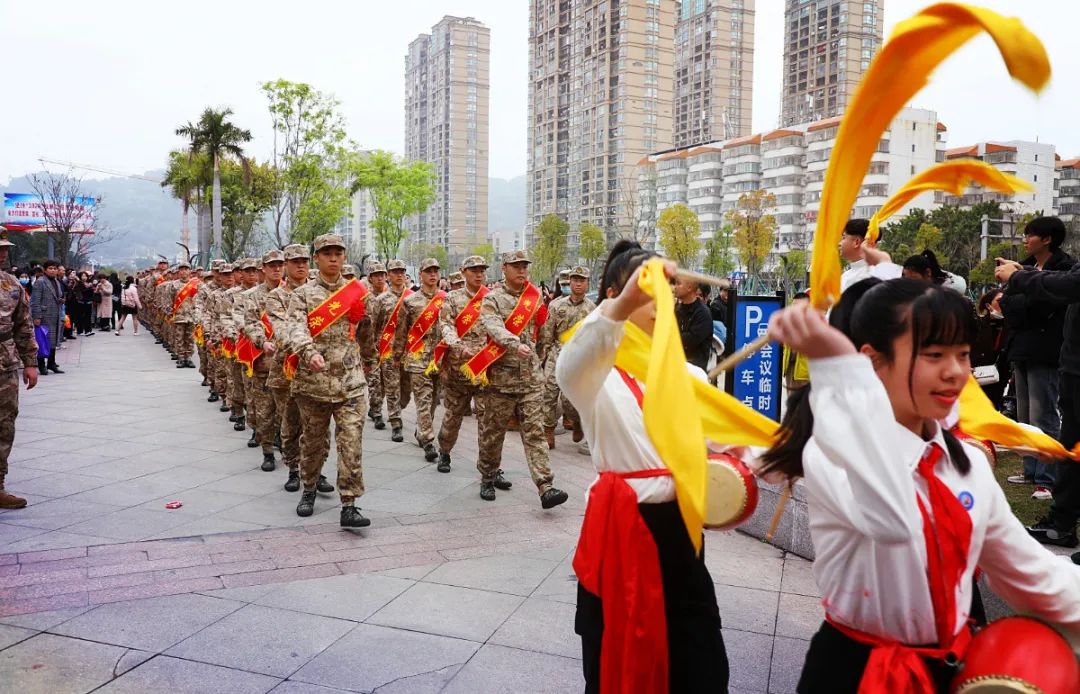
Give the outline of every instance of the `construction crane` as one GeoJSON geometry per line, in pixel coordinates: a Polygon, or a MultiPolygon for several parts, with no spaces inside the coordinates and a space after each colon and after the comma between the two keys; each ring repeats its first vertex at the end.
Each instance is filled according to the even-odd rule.
{"type": "Polygon", "coordinates": [[[160,185],[163,179],[135,174],[130,174],[101,167],[80,164],[72,162],[42,157],[37,158],[43,164],[54,164],[64,166],[73,169],[77,169],[104,173],[116,176],[146,181],[160,185]]]}

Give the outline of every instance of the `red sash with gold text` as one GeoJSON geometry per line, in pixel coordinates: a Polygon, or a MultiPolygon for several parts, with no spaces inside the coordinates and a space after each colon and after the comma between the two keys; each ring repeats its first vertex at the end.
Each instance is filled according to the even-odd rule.
{"type": "MultiPolygon", "coordinates": [[[[547,307],[543,304],[540,290],[528,281],[515,307],[503,324],[515,337],[521,334],[531,319],[535,318],[535,327],[539,328],[548,318],[547,307]]],[[[475,383],[483,383],[486,379],[485,372],[491,365],[505,354],[506,349],[489,338],[484,348],[461,367],[462,372],[475,383]]]]}
{"type": "MultiPolygon", "coordinates": [[[[465,336],[472,327],[476,325],[479,320],[482,301],[483,297],[488,293],[488,288],[482,285],[476,293],[468,302],[455,319],[456,333],[459,339],[465,336]]],[[[448,346],[444,339],[439,341],[434,350],[433,359],[425,371],[428,375],[437,372],[442,359],[447,351],[448,346]]]]}
{"type": "Polygon", "coordinates": [[[194,296],[198,289],[199,280],[196,278],[192,278],[179,289],[173,303],[172,310],[172,315],[175,315],[185,301],[194,296]]]}
{"type": "MultiPolygon", "coordinates": [[[[363,319],[365,311],[364,300],[368,293],[367,287],[354,278],[332,294],[308,313],[307,324],[310,336],[316,338],[343,316],[348,315],[351,327],[363,319]]],[[[283,363],[283,374],[290,380],[295,376],[299,363],[299,356],[295,354],[287,354],[283,363]]]]}
{"type": "Polygon", "coordinates": [[[413,293],[407,288],[404,289],[386,323],[380,337],[377,350],[378,356],[380,362],[384,361],[392,356],[392,344],[403,300],[413,293]]]}
{"type": "Polygon", "coordinates": [[[415,360],[420,358],[424,349],[424,338],[438,319],[439,313],[446,297],[446,292],[440,290],[431,299],[410,328],[406,341],[406,348],[411,358],[415,360]]]}

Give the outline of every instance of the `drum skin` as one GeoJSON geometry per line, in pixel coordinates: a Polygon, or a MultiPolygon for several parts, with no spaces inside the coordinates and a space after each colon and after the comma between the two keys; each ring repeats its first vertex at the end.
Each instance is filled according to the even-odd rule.
{"type": "Polygon", "coordinates": [[[1080,666],[1068,642],[1053,628],[1033,618],[1014,616],[995,621],[975,635],[968,648],[962,669],[952,683],[951,692],[955,694],[985,694],[1008,693],[1041,694],[1077,694],[1080,690],[1080,666]]]}
{"type": "Polygon", "coordinates": [[[731,529],[747,521],[754,512],[758,501],[758,491],[756,479],[751,470],[739,459],[724,453],[710,453],[708,457],[705,527],[713,529],[731,529]]]}

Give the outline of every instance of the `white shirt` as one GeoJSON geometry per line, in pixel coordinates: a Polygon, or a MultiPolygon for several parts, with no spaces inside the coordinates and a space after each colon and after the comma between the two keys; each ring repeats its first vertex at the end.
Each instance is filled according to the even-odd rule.
{"type": "MultiPolygon", "coordinates": [[[[813,389],[810,396],[814,417],[813,435],[802,453],[811,532],[817,558],[812,569],[831,618],[861,631],[913,645],[936,643],[937,636],[926,571],[926,550],[916,492],[926,500],[926,481],[917,473],[917,464],[930,443],[895,422],[888,396],[865,355],[852,355],[809,362],[813,389]]],[[[973,527],[966,570],[957,587],[957,626],[968,618],[972,596],[972,575],[977,565],[985,571],[992,590],[1019,612],[1035,615],[1062,628],[1075,642],[1080,636],[1080,567],[1049,552],[1030,536],[1012,512],[982,451],[964,443],[973,468],[964,477],[950,464],[940,428],[933,437],[945,453],[935,469],[938,476],[968,507],[973,527]]]]}
{"type": "MultiPolygon", "coordinates": [[[[594,465],[598,472],[629,472],[638,470],[666,468],[646,432],[642,413],[635,396],[614,366],[616,352],[623,336],[624,322],[613,321],[594,309],[584,320],[572,338],[561,349],[556,364],[556,379],[563,393],[577,409],[594,465]]],[[[675,487],[671,476],[625,480],[636,491],[639,503],[659,503],[675,500],[675,487]]],[[[688,372],[702,380],[707,380],[706,374],[699,368],[687,363],[688,372]]],[[[639,382],[643,393],[646,388],[639,382]]]]}
{"type": "Polygon", "coordinates": [[[886,262],[871,266],[861,259],[850,264],[841,276],[841,294],[858,281],[871,277],[875,277],[882,280],[896,279],[902,276],[902,267],[894,263],[886,262]]]}

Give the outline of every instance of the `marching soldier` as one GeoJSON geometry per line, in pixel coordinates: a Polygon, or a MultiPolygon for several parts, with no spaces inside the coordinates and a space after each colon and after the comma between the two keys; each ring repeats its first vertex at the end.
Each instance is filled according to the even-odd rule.
{"type": "Polygon", "coordinates": [[[423,450],[427,461],[434,462],[439,456],[434,444],[433,418],[439,398],[438,379],[429,368],[435,347],[439,339],[439,318],[441,309],[446,297],[446,292],[439,290],[440,268],[438,261],[433,258],[425,258],[420,263],[420,290],[404,299],[396,328],[393,346],[393,361],[402,363],[409,376],[411,392],[416,404],[417,428],[413,435],[423,450]]]}
{"type": "MultiPolygon", "coordinates": [[[[561,346],[561,336],[595,309],[595,304],[586,297],[589,281],[589,270],[578,265],[568,272],[570,294],[551,301],[548,307],[549,317],[542,328],[540,341],[546,348],[544,363],[544,399],[545,433],[549,449],[555,448],[555,430],[560,391],[555,376],[555,366],[561,346]]],[[[563,396],[562,403],[564,426],[573,430],[573,443],[579,443],[583,437],[579,418],[571,403],[563,396]]]]}
{"type": "Polygon", "coordinates": [[[405,300],[412,292],[406,286],[406,267],[404,261],[395,258],[387,264],[389,283],[388,290],[379,297],[379,317],[381,322],[377,347],[380,365],[382,382],[392,434],[392,442],[403,442],[401,411],[408,405],[411,393],[410,374],[404,369],[404,365],[392,358],[394,336],[400,319],[401,307],[405,300]]]}
{"type": "MultiPolygon", "coordinates": [[[[38,379],[37,358],[37,346],[28,296],[16,277],[1,269],[0,270],[0,509],[18,509],[26,507],[26,500],[6,491],[4,482],[8,469],[8,460],[13,444],[16,420],[18,413],[19,379],[18,368],[23,367],[22,379],[28,390],[35,387],[38,379]]],[[[0,236],[0,268],[7,268],[9,249],[15,245],[8,241],[5,234],[0,236]]]]}
{"type": "MultiPolygon", "coordinates": [[[[379,262],[372,262],[368,267],[366,280],[369,291],[367,299],[367,311],[372,323],[375,334],[379,334],[382,328],[383,321],[380,312],[380,306],[379,297],[386,291],[387,285],[386,279],[387,275],[385,266],[379,262]]],[[[384,397],[382,380],[377,353],[373,353],[367,364],[369,404],[368,416],[373,422],[376,429],[381,430],[385,428],[385,423],[382,416],[382,405],[384,397]]]]}
{"type": "Polygon", "coordinates": [[[276,346],[270,338],[273,334],[267,311],[270,292],[279,288],[284,270],[284,253],[276,249],[266,252],[261,260],[263,281],[244,294],[243,336],[247,348],[237,357],[245,369],[250,384],[251,408],[256,413],[255,424],[256,443],[261,447],[263,458],[261,469],[268,472],[274,470],[276,466],[273,448],[279,425],[273,394],[268,385],[268,379],[273,363],[273,356],[276,346]]]}
{"type": "Polygon", "coordinates": [[[199,283],[194,300],[194,311],[195,325],[193,337],[198,350],[199,360],[199,370],[203,378],[202,386],[211,386],[211,368],[207,336],[207,327],[208,319],[206,313],[208,300],[210,292],[218,288],[218,282],[219,270],[225,261],[218,259],[211,262],[211,276],[208,280],[199,283]]]}
{"type": "Polygon", "coordinates": [[[547,510],[568,500],[566,492],[555,488],[544,441],[542,381],[538,354],[537,335],[547,316],[541,292],[528,278],[530,259],[526,250],[507,252],[502,257],[503,285],[485,295],[481,307],[481,320],[489,339],[487,345],[462,368],[474,381],[486,379],[489,385],[478,394],[480,405],[479,421],[480,433],[478,467],[481,474],[481,499],[495,500],[495,478],[500,470],[505,434],[511,413],[516,414],[520,424],[520,434],[531,476],[539,491],[542,507],[547,510]]]}
{"type": "Polygon", "coordinates": [[[212,392],[207,401],[214,402],[220,399],[222,403],[219,410],[227,413],[230,409],[228,401],[228,359],[226,355],[230,345],[229,339],[225,335],[225,327],[221,321],[223,303],[226,299],[226,294],[235,284],[235,272],[232,263],[223,263],[220,267],[218,275],[219,286],[210,293],[207,300],[207,316],[213,367],[211,371],[212,392]]]}
{"type": "Polygon", "coordinates": [[[238,394],[243,408],[234,425],[234,430],[242,431],[249,426],[253,429],[247,445],[253,448],[258,446],[255,431],[257,413],[252,406],[251,397],[251,384],[245,368],[240,359],[241,347],[246,352],[250,347],[242,331],[244,324],[244,316],[250,291],[256,287],[260,278],[258,262],[255,258],[243,258],[240,263],[242,274],[240,287],[232,296],[232,305],[230,311],[230,320],[236,333],[236,352],[230,367],[232,376],[239,385],[238,394]]]}
{"type": "Polygon", "coordinates": [[[244,396],[240,370],[237,366],[235,360],[238,336],[235,323],[231,318],[236,295],[243,290],[243,265],[247,259],[241,259],[234,264],[233,283],[219,295],[216,307],[216,317],[220,325],[223,361],[230,414],[229,420],[234,423],[234,431],[244,431],[244,396]]]}
{"type": "Polygon", "coordinates": [[[191,277],[191,271],[189,262],[185,260],[179,263],[177,283],[175,292],[169,291],[173,297],[170,314],[173,331],[174,348],[178,357],[176,368],[196,368],[191,360],[191,356],[194,349],[194,332],[195,298],[200,282],[191,277]]]}
{"type": "MultiPolygon", "coordinates": [[[[438,472],[451,472],[451,453],[456,443],[463,418],[470,413],[473,400],[481,389],[462,373],[461,368],[485,347],[487,336],[480,323],[480,306],[488,290],[485,285],[487,264],[483,257],[477,255],[466,258],[462,265],[462,271],[453,275],[462,276],[463,287],[452,290],[448,295],[440,313],[440,344],[436,347],[433,359],[435,365],[443,375],[443,391],[444,413],[438,437],[439,451],[438,472]]],[[[498,471],[492,483],[497,489],[508,490],[513,485],[498,471]]]]}
{"type": "Polygon", "coordinates": [[[459,271],[450,274],[448,279],[451,291],[463,288],[466,283],[463,273],[459,271]]]}
{"type": "Polygon", "coordinates": [[[347,281],[339,273],[346,260],[344,241],[337,234],[324,234],[314,241],[318,278],[292,290],[286,317],[286,349],[296,356],[297,368],[292,384],[292,392],[302,420],[300,473],[304,489],[296,511],[300,517],[313,515],[319,473],[328,453],[330,420],[334,419],[337,448],[337,484],[342,506],[339,525],[348,528],[367,527],[370,523],[355,506],[355,500],[364,493],[362,470],[362,436],[367,404],[363,356],[373,348],[370,319],[365,316],[367,288],[357,280],[347,281]]]}

